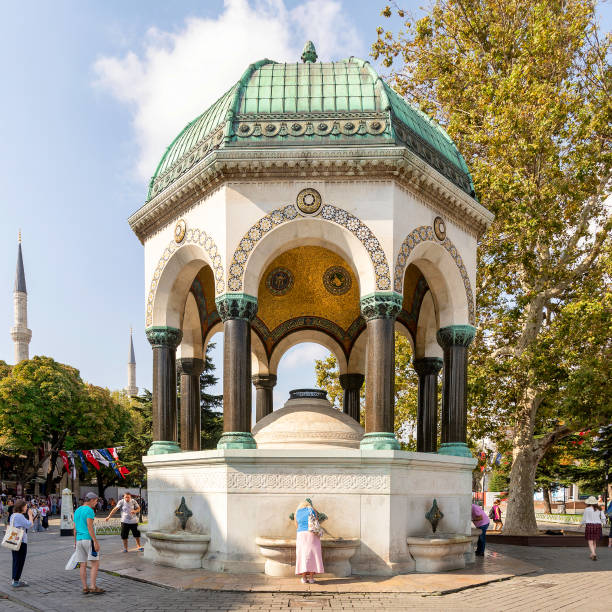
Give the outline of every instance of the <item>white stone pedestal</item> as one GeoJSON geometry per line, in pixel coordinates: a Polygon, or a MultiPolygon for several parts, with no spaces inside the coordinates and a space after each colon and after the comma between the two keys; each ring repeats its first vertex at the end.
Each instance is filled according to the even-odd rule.
{"type": "Polygon", "coordinates": [[[408,537],[407,542],[411,556],[415,559],[415,571],[422,573],[435,573],[464,568],[466,564],[466,556],[472,543],[471,536],[451,534],[433,535],[425,537],[408,537]]]}
{"type": "Polygon", "coordinates": [[[211,536],[208,551],[202,560],[202,566],[208,570],[242,573],[263,572],[265,563],[256,541],[258,537],[295,539],[295,527],[289,516],[306,497],[311,497],[315,507],[330,518],[322,524],[329,538],[358,539],[359,548],[351,560],[352,573],[366,575],[390,575],[415,571],[415,562],[409,551],[406,537],[431,534],[431,526],[424,517],[435,497],[444,515],[439,528],[448,533],[470,535],[471,501],[471,473],[476,460],[468,458],[399,451],[365,451],[357,449],[280,450],[245,449],[177,453],[143,457],[148,473],[149,507],[149,531],[173,532],[178,529],[178,521],[174,514],[183,496],[193,515],[189,521],[191,531],[211,536]]]}

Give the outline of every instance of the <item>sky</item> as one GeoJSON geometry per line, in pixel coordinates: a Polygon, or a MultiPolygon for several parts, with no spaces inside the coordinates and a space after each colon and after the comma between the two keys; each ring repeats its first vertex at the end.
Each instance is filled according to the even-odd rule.
{"type": "MultiPolygon", "coordinates": [[[[312,39],[322,60],[334,60],[353,55],[366,58],[383,18],[379,16],[385,0],[180,0],[104,0],[32,0],[26,3],[4,3],[0,61],[4,95],[0,96],[0,174],[4,188],[0,200],[0,233],[3,245],[0,272],[0,360],[13,363],[13,345],[9,334],[13,316],[13,292],[18,230],[22,230],[31,340],[30,355],[47,355],[78,368],[86,381],[115,390],[126,386],[129,331],[133,326],[138,386],[151,388],[151,349],[144,335],[144,249],[128,226],[127,218],[144,203],[149,179],[165,149],[182,128],[235,83],[249,64],[265,57],[281,61],[298,61],[305,40],[312,39]]],[[[280,363],[274,406],[285,403],[289,389],[314,385],[314,359],[326,357],[327,349],[306,343],[290,350],[280,363]]],[[[427,1],[406,0],[400,4],[417,16],[427,1]]],[[[213,358],[220,376],[222,336],[217,335],[213,358]]],[[[610,3],[602,11],[604,26],[612,23],[610,3]]],[[[373,62],[382,75],[386,70],[373,62]]]]}

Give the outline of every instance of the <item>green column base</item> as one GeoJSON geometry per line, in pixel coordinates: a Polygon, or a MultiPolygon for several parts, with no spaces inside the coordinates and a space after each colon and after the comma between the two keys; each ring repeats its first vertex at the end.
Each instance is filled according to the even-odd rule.
{"type": "Polygon", "coordinates": [[[473,456],[467,445],[467,444],[459,442],[452,442],[450,443],[443,443],[438,450],[438,454],[445,455],[466,457],[473,458],[473,456]]]}
{"type": "Polygon", "coordinates": [[[224,432],[221,437],[217,445],[217,449],[253,449],[257,448],[255,440],[250,432],[224,432]]]}
{"type": "Polygon", "coordinates": [[[149,455],[157,455],[181,452],[181,450],[177,442],[173,441],[153,441],[153,442],[147,453],[149,455]]]}
{"type": "Polygon", "coordinates": [[[400,446],[394,434],[390,432],[374,432],[365,434],[360,444],[360,449],[365,450],[400,450],[400,446]]]}

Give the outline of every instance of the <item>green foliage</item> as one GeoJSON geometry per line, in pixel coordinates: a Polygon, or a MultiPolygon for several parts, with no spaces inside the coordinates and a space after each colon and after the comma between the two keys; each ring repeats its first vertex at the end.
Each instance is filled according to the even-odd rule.
{"type": "Polygon", "coordinates": [[[488,482],[488,488],[490,491],[501,492],[508,492],[509,480],[508,474],[498,469],[494,469],[488,482]]]}
{"type": "MultiPolygon", "coordinates": [[[[324,360],[316,360],[315,365],[315,371],[318,388],[326,390],[328,394],[328,398],[331,404],[336,408],[341,410],[343,403],[343,392],[339,380],[339,371],[336,357],[330,353],[324,360]]],[[[362,397],[364,392],[363,387],[361,391],[362,397]]]]}
{"type": "Polygon", "coordinates": [[[215,449],[223,430],[223,417],[222,413],[223,405],[223,395],[213,395],[207,392],[207,389],[216,385],[219,379],[213,374],[217,367],[213,363],[210,353],[214,347],[214,342],[207,345],[204,361],[204,369],[200,377],[201,405],[201,429],[202,449],[215,449]]]}
{"type": "Polygon", "coordinates": [[[480,431],[512,445],[511,495],[506,524],[507,532],[523,533],[537,529],[531,499],[536,467],[548,449],[573,432],[608,422],[612,416],[612,399],[609,385],[611,344],[610,271],[610,211],[604,202],[609,194],[612,153],[610,146],[610,35],[601,40],[592,0],[436,0],[428,14],[421,20],[405,19],[405,29],[397,34],[380,29],[372,53],[395,69],[391,76],[397,90],[445,126],[470,166],[479,201],[497,215],[494,224],[480,241],[477,298],[480,313],[479,330],[472,348],[470,404],[484,421],[480,431]]]}
{"type": "Polygon", "coordinates": [[[120,454],[120,459],[130,471],[125,482],[132,486],[146,486],[146,471],[142,462],[142,457],[146,454],[152,443],[152,393],[145,388],[138,397],[128,399],[132,425],[130,430],[126,432],[124,439],[124,447],[120,454]]]}

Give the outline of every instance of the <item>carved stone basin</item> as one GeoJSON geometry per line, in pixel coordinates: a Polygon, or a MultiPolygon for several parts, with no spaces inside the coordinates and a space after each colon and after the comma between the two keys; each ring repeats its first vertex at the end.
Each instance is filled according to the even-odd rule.
{"type": "Polygon", "coordinates": [[[152,560],[158,564],[185,569],[202,568],[202,557],[207,553],[211,536],[205,534],[201,534],[185,531],[168,532],[164,531],[147,531],[147,536],[150,546],[154,549],[155,553],[152,560]]]}
{"type": "MultiPolygon", "coordinates": [[[[261,555],[265,558],[265,574],[270,576],[281,577],[295,576],[295,557],[296,539],[279,537],[256,537],[256,543],[259,547],[261,555]]],[[[334,538],[324,535],[321,539],[323,559],[325,573],[338,577],[346,577],[351,575],[352,571],[350,560],[356,552],[360,545],[360,540],[356,538],[334,538]]]]}
{"type": "Polygon", "coordinates": [[[425,573],[434,573],[465,568],[466,562],[466,553],[469,553],[472,545],[472,536],[453,534],[435,534],[430,536],[414,537],[408,537],[407,542],[410,554],[414,558],[416,572],[425,573]]]}

